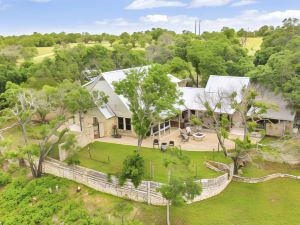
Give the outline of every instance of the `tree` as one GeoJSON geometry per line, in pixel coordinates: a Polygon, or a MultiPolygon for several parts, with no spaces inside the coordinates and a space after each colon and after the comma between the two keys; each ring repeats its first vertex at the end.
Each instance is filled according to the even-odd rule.
{"type": "Polygon", "coordinates": [[[243,87],[239,93],[235,92],[229,93],[219,92],[215,94],[206,93],[198,99],[199,103],[203,105],[206,110],[204,113],[208,121],[205,125],[214,130],[217,136],[219,144],[221,147],[226,157],[230,157],[234,163],[234,172],[237,173],[240,166],[239,160],[243,157],[243,153],[247,153],[254,146],[251,142],[250,135],[251,132],[255,131],[258,121],[262,119],[262,115],[266,113],[268,109],[273,108],[275,110],[276,106],[257,100],[256,98],[258,94],[255,89],[247,87],[243,87]],[[244,135],[242,139],[238,138],[233,139],[229,137],[229,131],[230,125],[228,117],[228,104],[230,108],[236,112],[244,127],[244,135]],[[224,143],[226,139],[233,141],[236,145],[235,149],[228,150],[224,143]]]}
{"type": "Polygon", "coordinates": [[[167,224],[170,225],[170,205],[179,206],[183,204],[186,200],[192,200],[198,195],[200,195],[201,191],[201,186],[190,179],[184,182],[179,180],[171,179],[169,184],[165,185],[162,185],[158,190],[167,201],[166,207],[167,211],[167,224]]]}
{"type": "Polygon", "coordinates": [[[168,71],[173,75],[179,78],[183,79],[187,79],[187,78],[191,81],[191,85],[196,85],[195,76],[195,72],[193,67],[191,63],[187,62],[182,59],[178,57],[174,57],[173,59],[169,61],[166,65],[168,67],[168,71]]]}
{"type": "Polygon", "coordinates": [[[121,175],[119,179],[119,183],[121,186],[125,183],[127,179],[131,179],[132,182],[136,188],[140,185],[141,182],[144,175],[145,166],[143,157],[137,152],[136,151],[133,155],[129,156],[125,159],[123,163],[123,167],[121,175]]]}
{"type": "Polygon", "coordinates": [[[59,98],[57,88],[45,85],[42,89],[41,91],[38,91],[35,93],[36,97],[35,105],[36,109],[36,113],[38,114],[40,118],[42,123],[45,123],[46,121],[46,117],[50,112],[54,110],[57,105],[57,98],[59,98]]]}
{"type": "Polygon", "coordinates": [[[124,225],[124,216],[130,213],[133,209],[131,205],[126,202],[120,202],[119,204],[118,202],[114,209],[114,215],[121,218],[121,222],[123,222],[120,224],[124,225]]]}
{"type": "MultiPolygon", "coordinates": [[[[219,144],[221,147],[225,156],[227,157],[228,155],[228,151],[225,145],[224,141],[228,138],[229,134],[228,131],[229,121],[226,114],[226,107],[225,109],[224,104],[228,104],[227,100],[229,96],[225,93],[221,91],[217,92],[219,93],[210,93],[204,92],[204,95],[198,96],[197,102],[205,107],[204,115],[207,119],[205,120],[209,121],[204,125],[210,129],[214,130],[217,136],[219,144]]],[[[203,121],[200,122],[204,124],[203,121]]]]}
{"type": "Polygon", "coordinates": [[[237,93],[233,92],[230,97],[231,104],[231,108],[235,110],[241,120],[244,127],[244,132],[243,139],[237,138],[234,140],[235,144],[235,148],[229,153],[229,157],[233,160],[234,166],[234,173],[237,174],[240,167],[242,163],[241,161],[244,155],[250,151],[254,146],[251,142],[250,134],[255,130],[257,126],[257,122],[262,119],[262,115],[266,113],[269,108],[277,109],[275,105],[268,104],[264,102],[256,100],[258,95],[257,91],[253,88],[249,88],[243,87],[239,95],[242,100],[241,102],[237,101],[237,93]],[[248,112],[250,107],[250,113],[248,112]]]}
{"type": "Polygon", "coordinates": [[[44,101],[48,101],[55,116],[47,123],[45,123],[38,127],[34,127],[38,141],[38,144],[34,144],[28,145],[27,127],[33,115],[37,112],[38,106],[47,113],[47,109],[42,108],[44,105],[37,103],[35,93],[30,90],[22,88],[17,85],[10,83],[8,83],[6,92],[1,95],[5,100],[8,107],[5,111],[15,119],[20,127],[23,135],[24,143],[23,147],[19,148],[18,151],[17,157],[26,156],[31,169],[32,175],[34,177],[40,177],[42,173],[42,164],[46,158],[54,148],[62,143],[61,147],[67,150],[75,149],[76,140],[74,139],[74,135],[70,134],[68,129],[62,127],[62,125],[69,119],[68,114],[77,112],[81,113],[91,108],[102,104],[107,101],[107,97],[103,93],[97,92],[90,93],[85,89],[81,87],[78,83],[64,82],[56,88],[44,87],[39,94],[45,97],[44,101]],[[43,91],[47,93],[40,93],[43,91]]]}
{"type": "Polygon", "coordinates": [[[128,44],[130,40],[130,36],[127,32],[123,32],[120,36],[121,42],[125,45],[127,45],[128,44]]]}
{"type": "MultiPolygon", "coordinates": [[[[27,129],[28,123],[30,122],[32,115],[36,112],[35,103],[35,98],[32,91],[22,88],[19,86],[10,82],[8,82],[6,86],[6,91],[1,94],[1,98],[5,99],[5,104],[8,108],[4,108],[4,113],[9,116],[16,120],[16,122],[21,129],[22,134],[23,138],[24,145],[26,148],[28,144],[27,129]]],[[[34,175],[35,167],[34,160],[32,156],[31,152],[27,152],[27,158],[32,172],[34,175]]],[[[23,163],[22,160],[21,158],[19,163],[23,163]]]]}
{"type": "Polygon", "coordinates": [[[173,84],[168,76],[166,69],[162,66],[154,65],[150,68],[143,68],[139,70],[134,69],[127,73],[126,78],[117,83],[113,83],[116,93],[122,95],[128,99],[130,110],[132,114],[132,118],[131,122],[135,132],[138,137],[138,146],[137,150],[139,153],[143,140],[149,131],[152,124],[162,119],[162,113],[169,115],[176,112],[174,105],[179,98],[179,94],[174,83],[173,84]]]}

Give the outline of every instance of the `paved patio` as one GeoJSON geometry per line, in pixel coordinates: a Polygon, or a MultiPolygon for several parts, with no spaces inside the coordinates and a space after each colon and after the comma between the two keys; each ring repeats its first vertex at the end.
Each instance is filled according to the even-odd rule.
{"type": "MultiPolygon", "coordinates": [[[[169,141],[174,141],[176,146],[181,146],[182,151],[183,150],[192,151],[213,151],[213,150],[217,151],[218,149],[218,141],[217,137],[215,133],[210,131],[204,131],[202,132],[206,135],[203,140],[195,140],[194,141],[192,137],[190,137],[188,142],[182,142],[180,136],[180,131],[177,129],[173,129],[169,132],[166,132],[165,134],[161,136],[160,143],[165,142],[169,143],[169,141]]],[[[98,141],[112,143],[128,145],[137,145],[137,138],[133,137],[124,136],[121,138],[105,137],[98,139],[98,141]]],[[[153,137],[146,138],[143,142],[142,146],[144,147],[148,147],[152,148],[153,146],[153,137]]],[[[234,143],[229,140],[225,140],[225,144],[227,148],[232,148],[234,147],[234,143]]],[[[232,138],[236,137],[235,135],[231,135],[232,138]]],[[[221,152],[221,148],[220,146],[220,150],[221,152]]],[[[157,138],[158,140],[158,137],[154,137],[157,138]]]]}

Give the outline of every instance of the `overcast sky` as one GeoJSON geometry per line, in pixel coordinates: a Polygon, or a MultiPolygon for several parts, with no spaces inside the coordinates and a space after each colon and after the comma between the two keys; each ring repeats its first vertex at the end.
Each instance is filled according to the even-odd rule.
{"type": "Polygon", "coordinates": [[[183,30],[194,31],[194,21],[201,19],[201,29],[206,31],[219,30],[224,26],[232,27],[238,29],[242,27],[246,29],[252,30],[266,24],[275,26],[280,25],[283,19],[289,17],[300,18],[300,0],[0,0],[0,35],[21,34],[28,34],[34,32],[48,33],[51,32],[81,32],[100,33],[104,32],[118,34],[125,31],[129,32],[140,31],[156,27],[160,27],[170,29],[179,33],[183,30]]]}

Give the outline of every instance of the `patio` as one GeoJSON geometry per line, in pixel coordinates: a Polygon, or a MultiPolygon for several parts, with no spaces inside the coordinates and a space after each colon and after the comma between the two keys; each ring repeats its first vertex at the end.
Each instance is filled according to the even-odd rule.
{"type": "MultiPolygon", "coordinates": [[[[160,143],[169,143],[169,141],[175,141],[175,146],[179,147],[183,150],[192,151],[209,151],[218,150],[218,141],[217,137],[215,133],[211,131],[203,131],[205,137],[201,140],[193,140],[192,135],[187,142],[182,142],[180,136],[180,131],[177,129],[171,129],[170,132],[166,132],[160,139],[160,143]]],[[[137,145],[137,138],[126,136],[121,137],[123,138],[104,137],[96,140],[96,141],[111,143],[127,145],[133,145],[133,146],[137,145]]],[[[154,137],[149,137],[144,140],[142,146],[152,148],[153,146],[153,141],[155,138],[158,139],[158,137],[152,138],[154,137]]],[[[227,148],[234,148],[234,143],[229,140],[225,140],[225,144],[227,148]]],[[[232,138],[236,137],[236,135],[231,135],[232,138]]],[[[220,149],[221,152],[221,146],[220,149]]]]}

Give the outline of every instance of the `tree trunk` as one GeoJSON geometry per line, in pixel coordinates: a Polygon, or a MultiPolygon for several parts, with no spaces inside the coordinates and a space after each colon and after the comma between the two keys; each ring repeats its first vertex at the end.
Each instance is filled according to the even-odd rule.
{"type": "Polygon", "coordinates": [[[236,157],[231,158],[233,159],[234,165],[234,174],[238,174],[238,158],[236,157]]]}
{"type": "Polygon", "coordinates": [[[43,161],[44,161],[42,157],[41,156],[38,163],[38,167],[36,173],[36,177],[38,177],[36,178],[41,177],[42,173],[42,165],[43,161]]]}
{"type": "Polygon", "coordinates": [[[143,139],[139,134],[138,139],[138,145],[137,152],[140,153],[143,139]]]}
{"type": "Polygon", "coordinates": [[[82,125],[82,114],[83,113],[79,112],[79,116],[80,128],[81,132],[83,130],[82,125]]]}
{"type": "Polygon", "coordinates": [[[168,200],[166,207],[167,209],[167,225],[170,225],[170,204],[168,200]]]}
{"type": "Polygon", "coordinates": [[[24,140],[24,145],[27,146],[28,142],[27,137],[27,133],[25,124],[20,124],[22,130],[23,142],[24,140]]]}
{"type": "Polygon", "coordinates": [[[222,138],[217,129],[215,129],[219,143],[222,149],[225,156],[226,158],[228,155],[227,150],[225,146],[223,140],[222,142],[222,138]]]}

